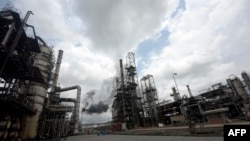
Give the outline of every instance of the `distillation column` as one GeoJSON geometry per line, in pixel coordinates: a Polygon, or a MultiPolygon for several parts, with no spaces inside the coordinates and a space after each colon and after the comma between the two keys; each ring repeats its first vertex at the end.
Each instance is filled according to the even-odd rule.
{"type": "Polygon", "coordinates": [[[140,93],[138,85],[139,85],[138,78],[136,70],[135,55],[133,52],[129,52],[127,56],[126,57],[126,63],[125,70],[126,68],[125,78],[124,83],[125,81],[126,90],[125,95],[127,91],[128,95],[130,95],[130,102],[132,106],[131,108],[132,108],[130,112],[133,112],[129,115],[131,115],[132,121],[131,125],[135,127],[139,125],[143,125],[144,123],[143,111],[141,101],[141,93],[140,93]]]}
{"type": "Polygon", "coordinates": [[[53,66],[54,65],[52,60],[53,56],[53,52],[52,48],[49,47],[44,44],[40,45],[41,53],[39,53],[35,54],[34,59],[34,66],[36,66],[40,69],[42,77],[43,77],[44,83],[40,83],[32,81],[28,81],[28,85],[26,86],[22,86],[20,89],[20,93],[26,94],[34,100],[34,105],[33,109],[36,110],[36,114],[34,116],[30,116],[25,119],[25,128],[23,133],[23,137],[27,139],[34,139],[37,137],[38,121],[42,111],[45,103],[45,99],[47,96],[47,91],[49,84],[50,79],[53,66]]]}

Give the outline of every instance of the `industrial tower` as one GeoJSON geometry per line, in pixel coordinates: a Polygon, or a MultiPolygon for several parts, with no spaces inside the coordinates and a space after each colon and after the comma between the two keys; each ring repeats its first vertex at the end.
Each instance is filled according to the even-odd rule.
{"type": "Polygon", "coordinates": [[[129,52],[126,58],[126,62],[124,70],[122,59],[120,59],[120,67],[121,75],[120,79],[117,79],[117,94],[115,95],[115,99],[113,103],[113,120],[116,122],[120,122],[125,123],[127,124],[127,128],[135,128],[138,126],[142,126],[144,123],[142,107],[141,102],[141,97],[138,85],[139,85],[136,70],[135,58],[134,53],[130,52],[129,52]]]}
{"type": "Polygon", "coordinates": [[[146,123],[151,123],[152,126],[158,126],[159,120],[159,118],[157,108],[157,104],[159,104],[158,100],[157,89],[156,89],[154,80],[153,75],[149,75],[149,74],[140,79],[141,85],[141,89],[143,96],[143,106],[145,114],[146,123]]]}

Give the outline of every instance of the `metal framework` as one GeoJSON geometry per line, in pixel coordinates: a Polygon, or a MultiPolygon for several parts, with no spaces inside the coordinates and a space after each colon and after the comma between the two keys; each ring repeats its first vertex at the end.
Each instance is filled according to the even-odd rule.
{"type": "Polygon", "coordinates": [[[120,61],[120,67],[121,75],[120,79],[117,79],[117,93],[115,97],[115,99],[113,103],[113,111],[115,111],[115,113],[113,116],[113,120],[116,122],[122,122],[127,124],[127,128],[135,128],[138,126],[143,126],[144,122],[143,110],[142,107],[140,91],[138,85],[139,85],[136,70],[135,58],[134,53],[131,52],[130,51],[126,57],[126,61],[125,68],[124,70],[123,67],[122,58],[120,61]]]}
{"type": "Polygon", "coordinates": [[[157,91],[154,80],[153,75],[149,75],[149,74],[145,76],[140,80],[141,84],[141,89],[143,96],[143,101],[144,99],[143,105],[146,119],[149,118],[152,126],[158,126],[159,121],[160,123],[158,112],[156,105],[159,103],[158,98],[157,91]]]}
{"type": "Polygon", "coordinates": [[[2,137],[3,140],[12,140],[20,138],[22,133],[23,129],[26,125],[24,123],[26,116],[33,116],[37,111],[33,108],[34,106],[35,100],[30,96],[19,89],[24,86],[28,86],[30,81],[34,81],[37,83],[43,83],[45,82],[42,76],[41,72],[39,68],[33,65],[34,58],[33,54],[41,52],[35,33],[34,28],[33,31],[34,37],[27,36],[24,27],[29,28],[26,25],[29,16],[33,12],[28,11],[24,19],[25,20],[21,20],[19,14],[10,10],[0,11],[0,82],[0,104],[1,102],[0,111],[0,122],[6,122],[6,120],[15,123],[17,127],[14,129],[8,129],[11,127],[6,127],[6,129],[0,131],[1,132],[7,133],[7,136],[2,137]]]}

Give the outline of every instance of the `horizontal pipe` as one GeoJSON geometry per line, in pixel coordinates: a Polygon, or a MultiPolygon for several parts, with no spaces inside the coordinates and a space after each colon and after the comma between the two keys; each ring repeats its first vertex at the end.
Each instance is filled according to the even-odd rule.
{"type": "Polygon", "coordinates": [[[73,86],[60,89],[56,90],[56,92],[62,92],[72,90],[77,89],[77,94],[75,103],[74,114],[74,134],[79,134],[79,115],[80,105],[81,91],[81,87],[78,85],[74,86],[73,86]]]}
{"type": "Polygon", "coordinates": [[[60,98],[60,101],[65,102],[76,102],[76,99],[72,98],[60,98]]]}

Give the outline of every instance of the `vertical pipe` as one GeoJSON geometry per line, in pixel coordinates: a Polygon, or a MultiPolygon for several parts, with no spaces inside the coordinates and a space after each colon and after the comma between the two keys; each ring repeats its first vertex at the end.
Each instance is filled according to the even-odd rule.
{"type": "Polygon", "coordinates": [[[121,78],[121,83],[122,93],[122,97],[123,111],[123,120],[121,121],[125,122],[125,107],[124,103],[125,105],[124,92],[124,78],[123,67],[123,63],[121,58],[120,60],[120,64],[121,78]]]}
{"type": "Polygon", "coordinates": [[[62,60],[63,52],[63,50],[59,50],[59,51],[56,64],[55,71],[53,79],[52,84],[51,92],[54,92],[57,85],[57,84],[59,73],[60,68],[62,60]]]}

